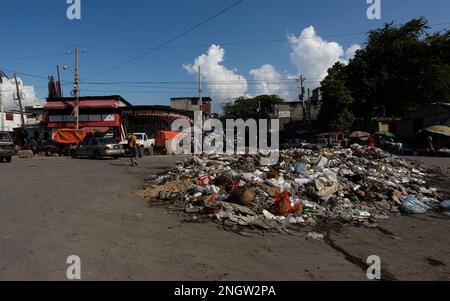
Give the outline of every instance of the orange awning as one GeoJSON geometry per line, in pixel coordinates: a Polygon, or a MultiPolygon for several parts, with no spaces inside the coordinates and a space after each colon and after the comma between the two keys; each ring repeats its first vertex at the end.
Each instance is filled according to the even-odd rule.
{"type": "Polygon", "coordinates": [[[182,134],[181,132],[165,131],[160,131],[156,133],[155,138],[155,143],[157,147],[164,147],[165,145],[165,141],[168,140],[172,139],[176,137],[181,134],[182,134]]]}
{"type": "Polygon", "coordinates": [[[87,129],[78,130],[70,129],[59,129],[55,134],[53,138],[54,141],[58,143],[65,144],[70,144],[79,143],[83,142],[86,137],[91,135],[92,136],[94,135],[94,131],[87,129]]]}

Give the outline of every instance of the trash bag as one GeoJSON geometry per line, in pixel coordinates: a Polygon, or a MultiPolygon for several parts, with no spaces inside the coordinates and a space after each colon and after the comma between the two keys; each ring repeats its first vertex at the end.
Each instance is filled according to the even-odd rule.
{"type": "Polygon", "coordinates": [[[414,196],[409,195],[411,196],[406,197],[402,202],[401,207],[402,212],[409,214],[423,214],[427,212],[430,208],[430,207],[426,205],[426,204],[419,200],[414,196]]]}
{"type": "Polygon", "coordinates": [[[276,197],[275,195],[276,203],[271,206],[269,210],[269,212],[275,215],[276,216],[282,216],[287,217],[289,214],[303,211],[303,209],[300,203],[299,203],[294,206],[292,206],[290,197],[288,192],[286,191],[279,193],[277,192],[276,197]]]}
{"type": "Polygon", "coordinates": [[[446,200],[442,202],[441,201],[441,205],[440,203],[442,209],[449,210],[450,210],[450,200],[446,200]]]}
{"type": "Polygon", "coordinates": [[[297,175],[306,175],[308,172],[308,166],[307,168],[306,164],[302,163],[297,163],[295,166],[295,171],[297,175]]]}

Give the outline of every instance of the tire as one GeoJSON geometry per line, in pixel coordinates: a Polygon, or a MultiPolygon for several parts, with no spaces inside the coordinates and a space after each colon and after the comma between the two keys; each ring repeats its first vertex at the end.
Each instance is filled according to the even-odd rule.
{"type": "Polygon", "coordinates": [[[140,158],[144,157],[144,154],[145,150],[143,146],[140,146],[138,149],[138,157],[140,158]]]}
{"type": "Polygon", "coordinates": [[[7,163],[11,163],[12,161],[12,157],[6,157],[6,161],[7,163]]]}
{"type": "Polygon", "coordinates": [[[97,151],[95,151],[94,154],[93,158],[96,160],[100,160],[101,158],[101,156],[99,152],[97,151]]]}
{"type": "Polygon", "coordinates": [[[76,159],[77,157],[76,151],[74,150],[72,150],[70,154],[72,158],[76,159]]]}
{"type": "Polygon", "coordinates": [[[148,151],[148,155],[153,156],[154,154],[154,147],[152,146],[151,145],[148,151]]]}

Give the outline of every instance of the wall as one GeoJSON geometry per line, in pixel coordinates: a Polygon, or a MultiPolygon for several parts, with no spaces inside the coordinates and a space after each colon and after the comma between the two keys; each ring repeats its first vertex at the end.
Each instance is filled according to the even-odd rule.
{"type": "MultiPolygon", "coordinates": [[[[2,113],[0,113],[0,130],[4,131],[13,132],[14,127],[15,128],[20,128],[22,124],[21,118],[21,114],[20,113],[12,112],[7,112],[5,111],[2,116],[2,113]],[[1,125],[1,120],[4,120],[4,127],[2,130],[1,125]],[[12,115],[13,119],[14,120],[5,120],[12,115]]],[[[25,122],[26,125],[28,121],[26,115],[24,116],[25,122]]]]}

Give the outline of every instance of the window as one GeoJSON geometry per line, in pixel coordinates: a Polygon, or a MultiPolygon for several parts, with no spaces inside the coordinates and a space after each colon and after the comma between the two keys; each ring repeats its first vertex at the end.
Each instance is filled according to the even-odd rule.
{"type": "Polygon", "coordinates": [[[192,99],[191,103],[193,104],[191,105],[198,105],[199,104],[199,100],[197,99],[192,99]]]}
{"type": "Polygon", "coordinates": [[[13,121],[14,119],[14,114],[12,113],[6,113],[5,115],[5,119],[8,121],[13,121]]]}
{"type": "Polygon", "coordinates": [[[4,133],[0,133],[0,141],[10,141],[10,136],[8,134],[4,133]]]}

